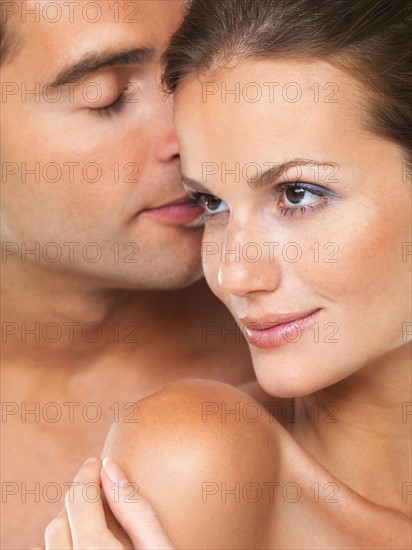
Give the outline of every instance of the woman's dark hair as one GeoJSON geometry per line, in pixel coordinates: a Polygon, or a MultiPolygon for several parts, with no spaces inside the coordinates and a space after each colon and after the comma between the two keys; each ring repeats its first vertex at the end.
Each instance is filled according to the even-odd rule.
{"type": "Polygon", "coordinates": [[[214,72],[236,60],[257,60],[277,57],[290,58],[321,58],[340,68],[348,71],[363,84],[367,93],[368,124],[371,130],[398,143],[406,151],[410,151],[411,139],[411,0],[191,0],[186,9],[182,25],[174,35],[163,57],[164,72],[162,81],[165,89],[172,94],[186,78],[201,73],[214,72]]]}

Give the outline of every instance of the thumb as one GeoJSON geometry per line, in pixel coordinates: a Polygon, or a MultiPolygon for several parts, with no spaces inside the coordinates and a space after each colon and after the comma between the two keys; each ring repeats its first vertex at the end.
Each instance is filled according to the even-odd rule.
{"type": "Polygon", "coordinates": [[[124,473],[116,462],[108,457],[103,460],[103,467],[101,471],[101,477],[103,489],[109,506],[112,512],[131,540],[135,550],[174,550],[172,543],[164,531],[155,511],[151,505],[142,495],[138,494],[139,488],[137,484],[128,481],[124,473]]]}

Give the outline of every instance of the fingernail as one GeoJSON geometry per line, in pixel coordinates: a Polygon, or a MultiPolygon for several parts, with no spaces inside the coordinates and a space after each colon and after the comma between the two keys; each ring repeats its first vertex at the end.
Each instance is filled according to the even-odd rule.
{"type": "Polygon", "coordinates": [[[89,464],[95,462],[96,462],[97,458],[95,457],[91,457],[87,458],[84,462],[83,465],[89,464]]]}
{"type": "Polygon", "coordinates": [[[103,458],[103,468],[106,474],[113,483],[118,483],[121,487],[129,483],[125,475],[117,463],[113,461],[110,457],[103,458]]]}

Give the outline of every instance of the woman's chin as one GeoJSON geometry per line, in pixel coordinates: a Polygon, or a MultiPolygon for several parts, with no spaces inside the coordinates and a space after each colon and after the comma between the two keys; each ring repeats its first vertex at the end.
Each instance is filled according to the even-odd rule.
{"type": "Polygon", "coordinates": [[[257,379],[259,384],[266,393],[281,398],[285,398],[302,397],[320,390],[332,384],[345,377],[344,373],[340,378],[335,372],[336,379],[331,379],[331,372],[324,372],[319,362],[304,360],[297,358],[291,358],[287,361],[283,360],[254,360],[254,366],[257,379]]]}

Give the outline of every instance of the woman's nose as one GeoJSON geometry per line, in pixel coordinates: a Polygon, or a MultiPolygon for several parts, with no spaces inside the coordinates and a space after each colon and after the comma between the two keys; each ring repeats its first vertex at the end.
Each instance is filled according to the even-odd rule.
{"type": "Polygon", "coordinates": [[[274,251],[276,243],[263,241],[259,242],[244,240],[238,240],[230,239],[230,241],[226,240],[222,245],[219,271],[218,272],[218,283],[225,292],[238,297],[243,297],[248,293],[261,291],[268,292],[273,292],[279,287],[281,279],[281,265],[278,257],[274,251]]]}

